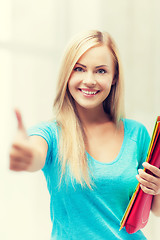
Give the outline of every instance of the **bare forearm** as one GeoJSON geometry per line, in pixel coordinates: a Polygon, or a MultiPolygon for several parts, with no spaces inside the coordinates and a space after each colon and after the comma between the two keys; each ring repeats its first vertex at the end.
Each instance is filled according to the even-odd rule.
{"type": "Polygon", "coordinates": [[[151,210],[155,216],[159,216],[160,218],[160,194],[156,195],[153,197],[153,199],[151,209],[151,210]]]}
{"type": "Polygon", "coordinates": [[[28,168],[27,170],[28,172],[32,172],[42,169],[45,163],[46,156],[47,154],[47,150],[48,146],[46,142],[42,137],[36,136],[31,136],[33,137],[29,137],[29,141],[30,143],[33,147],[33,158],[32,162],[28,168]]]}
{"type": "Polygon", "coordinates": [[[31,163],[26,170],[26,171],[30,172],[34,172],[40,170],[42,167],[43,169],[44,163],[44,159],[43,152],[39,149],[41,148],[35,147],[34,150],[34,154],[33,159],[31,163]]]}

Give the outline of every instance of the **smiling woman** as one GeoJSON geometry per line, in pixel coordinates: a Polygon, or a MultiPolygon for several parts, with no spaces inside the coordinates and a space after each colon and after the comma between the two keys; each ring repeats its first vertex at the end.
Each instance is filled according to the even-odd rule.
{"type": "Polygon", "coordinates": [[[71,95],[74,98],[77,109],[82,108],[91,109],[95,108],[96,111],[101,109],[102,115],[104,111],[102,103],[108,96],[110,92],[111,87],[116,81],[114,77],[115,73],[115,69],[114,62],[110,50],[107,46],[99,45],[101,46],[94,47],[85,52],[80,58],[76,64],[71,74],[68,84],[68,88],[71,95]]]}
{"type": "Polygon", "coordinates": [[[118,51],[114,42],[110,35],[106,32],[95,31],[89,31],[75,37],[69,44],[64,55],[59,75],[57,94],[54,104],[54,108],[57,121],[60,125],[62,129],[60,139],[60,157],[62,159],[62,176],[65,171],[65,166],[67,162],[70,163],[72,173],[81,184],[85,183],[90,186],[88,175],[86,156],[85,152],[86,146],[84,143],[84,138],[87,143],[86,133],[85,133],[81,123],[84,119],[79,116],[82,114],[86,116],[86,114],[100,116],[102,114],[105,119],[107,118],[112,120],[117,126],[120,124],[120,120],[124,115],[123,88],[123,79],[121,63],[119,57],[118,51]],[[95,96],[87,93],[89,92],[96,92],[95,96]],[[70,139],[76,139],[72,143],[70,139]],[[92,110],[90,112],[86,111],[88,109],[92,110]],[[103,70],[101,66],[101,65],[103,65],[103,70]],[[104,73],[102,75],[102,69],[104,73]]]}
{"type": "MultiPolygon", "coordinates": [[[[135,179],[139,169],[142,169],[142,164],[145,160],[150,139],[147,129],[140,123],[133,120],[126,119],[124,116],[123,95],[123,80],[121,64],[116,46],[112,38],[108,33],[95,30],[86,32],[75,39],[69,44],[63,59],[58,81],[56,97],[54,103],[55,117],[53,120],[39,124],[28,130],[28,136],[20,114],[16,109],[16,115],[18,123],[18,129],[16,138],[13,142],[10,153],[10,169],[16,171],[36,171],[42,169],[46,179],[49,192],[51,197],[50,202],[51,219],[53,224],[51,236],[51,240],[75,240],[79,239],[88,240],[88,239],[97,240],[108,239],[113,240],[117,239],[130,240],[145,240],[146,238],[141,231],[129,235],[124,228],[119,232],[120,222],[125,210],[139,180],[144,191],[148,191],[149,185],[156,190],[153,205],[154,212],[158,214],[159,205],[158,196],[160,184],[156,185],[159,180],[158,175],[153,177],[154,184],[150,184],[148,176],[144,176],[140,170],[139,178],[135,179]]],[[[155,173],[155,169],[153,170],[149,164],[148,168],[155,173]]],[[[159,175],[160,170],[156,169],[159,175]]]]}

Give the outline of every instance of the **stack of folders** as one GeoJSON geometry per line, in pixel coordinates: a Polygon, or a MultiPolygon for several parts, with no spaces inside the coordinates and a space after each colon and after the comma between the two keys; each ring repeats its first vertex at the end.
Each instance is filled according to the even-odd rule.
{"type": "MultiPolygon", "coordinates": [[[[140,183],[138,183],[135,192],[134,192],[125,212],[120,224],[120,231],[124,226],[129,234],[134,233],[140,229],[141,229],[147,224],[149,217],[152,201],[153,195],[151,195],[144,193],[140,187],[140,183]]],[[[155,166],[159,168],[160,168],[160,116],[158,116],[155,124],[153,132],[148,151],[146,161],[155,166]]],[[[150,174],[152,174],[149,170],[145,169],[144,170],[144,171],[150,174]]]]}

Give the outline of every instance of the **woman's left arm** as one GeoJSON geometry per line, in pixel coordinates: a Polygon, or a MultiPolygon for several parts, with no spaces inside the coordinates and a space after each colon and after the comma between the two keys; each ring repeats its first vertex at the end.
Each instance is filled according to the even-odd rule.
{"type": "Polygon", "coordinates": [[[157,216],[160,216],[160,169],[146,162],[145,162],[142,164],[144,168],[148,169],[149,171],[153,173],[153,175],[147,173],[141,169],[138,170],[139,174],[139,175],[136,176],[137,180],[140,182],[140,186],[143,191],[148,194],[154,195],[151,208],[152,212],[157,216]]]}

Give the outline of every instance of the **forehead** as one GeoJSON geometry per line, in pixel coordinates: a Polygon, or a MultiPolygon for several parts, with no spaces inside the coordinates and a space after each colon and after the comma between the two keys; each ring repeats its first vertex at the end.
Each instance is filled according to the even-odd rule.
{"type": "Polygon", "coordinates": [[[98,63],[103,64],[112,64],[113,62],[113,57],[111,51],[107,46],[101,45],[102,46],[98,46],[91,48],[84,53],[79,59],[78,62],[80,62],[84,64],[86,64],[90,62],[92,62],[96,64],[98,63]]]}

